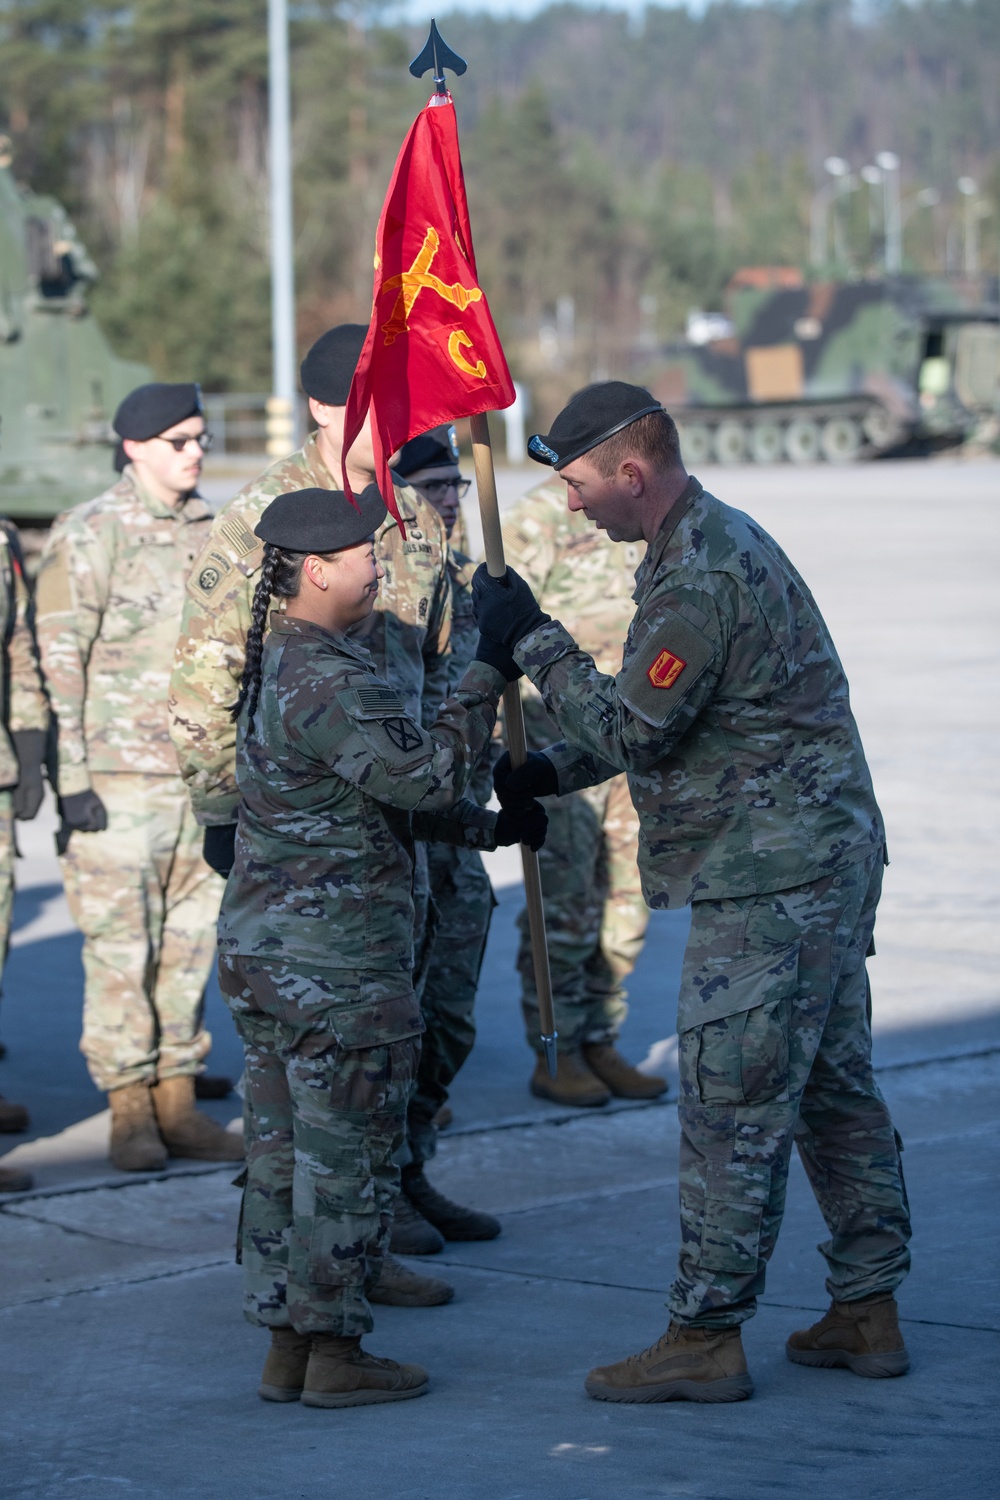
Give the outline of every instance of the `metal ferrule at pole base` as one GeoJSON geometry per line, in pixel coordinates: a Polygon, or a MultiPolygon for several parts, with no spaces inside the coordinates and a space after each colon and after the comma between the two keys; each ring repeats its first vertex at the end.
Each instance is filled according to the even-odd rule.
{"type": "Polygon", "coordinates": [[[540,1035],[545,1054],[549,1074],[552,1079],[556,1079],[558,1070],[557,1047],[558,1033],[554,1032],[550,1035],[540,1035]]]}

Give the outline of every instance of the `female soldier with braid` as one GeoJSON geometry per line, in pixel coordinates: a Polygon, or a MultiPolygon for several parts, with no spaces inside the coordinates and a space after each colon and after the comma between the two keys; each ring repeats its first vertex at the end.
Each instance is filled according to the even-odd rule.
{"type": "Polygon", "coordinates": [[[369,655],[347,632],[372,611],[381,573],[372,539],[387,510],[374,484],[353,505],[340,491],[308,490],[278,497],[255,528],[265,547],[238,704],[238,782],[241,793],[235,863],[225,891],[219,930],[221,985],[247,1054],[247,1172],[240,1237],[248,1319],[273,1333],[259,1394],[266,1399],[333,1407],[405,1399],[427,1391],[425,1370],[370,1356],[359,1345],[373,1323],[367,1296],[377,1281],[389,1234],[398,1175],[391,1158],[400,1141],[423,1028],[412,986],[412,842],[415,837],[486,849],[521,839],[540,847],[546,817],[537,803],[508,819],[460,799],[470,774],[492,731],[500,692],[519,672],[504,651],[486,646],[428,732],[407,715],[395,690],[375,675],[369,655]],[[281,601],[265,633],[271,596],[281,601]]]}

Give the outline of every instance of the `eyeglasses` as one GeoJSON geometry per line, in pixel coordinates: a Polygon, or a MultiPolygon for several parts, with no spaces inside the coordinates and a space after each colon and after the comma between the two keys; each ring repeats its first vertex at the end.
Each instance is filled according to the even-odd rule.
{"type": "Polygon", "coordinates": [[[200,448],[202,452],[207,452],[213,445],[213,435],[207,431],[197,435],[188,435],[172,437],[157,435],[157,440],[167,442],[178,455],[183,452],[190,443],[196,443],[200,448]]]}
{"type": "Polygon", "coordinates": [[[432,499],[442,498],[449,489],[456,488],[459,500],[465,497],[471,486],[471,479],[460,477],[448,479],[438,479],[418,482],[414,487],[424,492],[432,499]]]}

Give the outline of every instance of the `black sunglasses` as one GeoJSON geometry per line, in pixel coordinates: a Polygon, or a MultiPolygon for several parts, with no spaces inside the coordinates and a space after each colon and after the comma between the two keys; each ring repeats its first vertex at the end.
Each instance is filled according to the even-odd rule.
{"type": "Polygon", "coordinates": [[[207,452],[213,445],[213,435],[206,431],[196,436],[190,435],[171,437],[157,435],[157,440],[166,442],[179,454],[192,442],[196,442],[203,452],[207,452]]]}
{"type": "Polygon", "coordinates": [[[437,479],[418,482],[415,487],[435,498],[442,497],[449,488],[456,488],[459,500],[464,498],[471,486],[471,479],[461,477],[450,479],[437,479]]]}

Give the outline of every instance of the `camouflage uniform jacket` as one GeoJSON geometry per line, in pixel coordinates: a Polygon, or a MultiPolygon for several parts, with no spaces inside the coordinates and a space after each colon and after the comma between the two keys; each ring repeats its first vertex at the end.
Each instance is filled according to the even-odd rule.
{"type": "MultiPolygon", "coordinates": [[[[299,452],[274,464],[219,513],[189,579],[170,689],[171,733],[199,823],[222,824],[235,821],[238,798],[235,769],[236,731],[227,711],[238,695],[254,591],[264,549],[252,530],[274,497],[305,487],[340,488],[341,478],[332,476],[321,459],[314,435],[299,452]]],[[[409,533],[404,541],[396,522],[389,516],[376,536],[376,551],[385,570],[374,613],[363,627],[362,638],[378,669],[402,695],[407,712],[420,719],[422,702],[429,704],[431,719],[448,692],[448,664],[443,655],[450,631],[450,596],[445,568],[446,537],[438,514],[409,487],[395,494],[409,533]]]]}
{"type": "Polygon", "coordinates": [[[26,730],[47,730],[49,722],[49,711],[38,662],[31,617],[30,598],[23,572],[18,534],[11,522],[0,518],[0,637],[3,643],[3,669],[0,673],[0,790],[8,790],[17,784],[19,777],[18,761],[10,739],[10,733],[26,730]]]}
{"type": "Polygon", "coordinates": [[[883,829],[840,661],[816,603],[781,549],[751,518],[719,502],[692,479],[653,540],[637,576],[636,611],[626,639],[622,670],[614,677],[603,675],[557,620],[527,634],[514,655],[541,691],[566,740],[548,752],[556,765],[561,793],[577,789],[625,769],[641,826],[639,861],[646,901],[654,908],[770,892],[819,879],[862,858],[883,841],[883,829]]]}
{"type": "Polygon", "coordinates": [[[178,762],[170,737],[167,707],[168,686],[187,576],[208,535],[212,511],[195,495],[176,509],[144,493],[130,465],[116,484],[100,496],[69,511],[54,523],[42,555],[37,584],[37,633],[43,668],[58,731],[58,789],[64,797],[89,789],[91,772],[178,776],[178,762]]]}
{"type": "Polygon", "coordinates": [[[490,737],[504,680],[493,668],[475,662],[428,732],[406,711],[401,694],[375,672],[369,652],[352,638],[276,613],[264,645],[260,700],[251,733],[241,719],[237,771],[240,794],[236,863],[226,889],[218,933],[221,952],[334,968],[392,971],[409,976],[413,965],[413,841],[415,837],[475,848],[495,848],[495,815],[462,798],[472,767],[490,737]]]}
{"type": "MultiPolygon", "coordinates": [[[[451,623],[447,657],[449,665],[449,691],[454,692],[474,659],[480,638],[472,601],[472,579],[478,564],[464,553],[448,545],[447,566],[451,590],[451,623]]],[[[470,794],[475,801],[485,807],[492,794],[493,746],[488,746],[476,766],[469,787],[470,794]]],[[[427,712],[431,705],[425,705],[424,718],[425,725],[434,714],[427,712]]]]}
{"type": "MultiPolygon", "coordinates": [[[[565,483],[549,480],[535,487],[504,514],[502,530],[507,562],[529,583],[542,609],[564,623],[582,649],[592,656],[599,670],[613,675],[621,666],[623,643],[634,612],[635,572],[645,553],[646,543],[614,543],[580,512],[569,511],[565,483]]],[[[521,690],[530,744],[538,749],[559,730],[545,710],[537,690],[530,684],[521,690]]]]}

